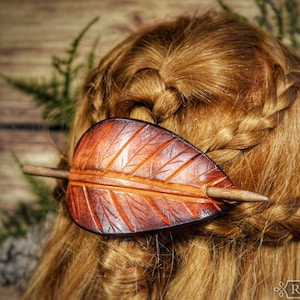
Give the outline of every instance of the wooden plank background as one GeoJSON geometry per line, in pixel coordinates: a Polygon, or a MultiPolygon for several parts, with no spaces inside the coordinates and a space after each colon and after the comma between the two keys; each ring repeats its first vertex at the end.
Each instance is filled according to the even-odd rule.
{"type": "MultiPolygon", "coordinates": [[[[95,17],[99,15],[100,19],[91,29],[85,37],[80,49],[83,56],[88,53],[96,35],[100,33],[100,42],[97,52],[97,59],[131,33],[145,26],[161,20],[170,19],[181,14],[190,14],[201,13],[213,8],[220,9],[216,0],[94,0],[0,0],[0,73],[10,76],[25,78],[49,78],[51,74],[51,56],[56,55],[62,55],[83,27],[95,17]]],[[[41,111],[35,104],[32,98],[13,88],[0,79],[0,209],[13,209],[18,201],[33,201],[34,197],[23,177],[13,157],[12,152],[16,154],[23,163],[38,164],[54,166],[59,158],[59,150],[64,142],[64,134],[57,132],[50,132],[44,128],[40,115],[41,111]]],[[[225,2],[237,12],[251,19],[259,13],[253,0],[228,0],[225,2]]],[[[0,299],[14,299],[9,290],[2,290],[0,292],[0,299]]],[[[48,182],[53,185],[53,180],[48,182]]]]}

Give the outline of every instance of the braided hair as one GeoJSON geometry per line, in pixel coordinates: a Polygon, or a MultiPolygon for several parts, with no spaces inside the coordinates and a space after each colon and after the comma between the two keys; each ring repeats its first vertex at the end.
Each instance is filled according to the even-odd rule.
{"type": "Polygon", "coordinates": [[[274,298],[274,287],[282,280],[299,277],[300,229],[300,139],[299,104],[300,74],[300,60],[276,40],[260,30],[230,16],[211,12],[199,17],[181,17],[172,22],[159,24],[132,35],[106,55],[91,73],[85,82],[75,118],[66,164],[70,163],[75,144],[88,128],[99,121],[111,117],[121,117],[138,119],[157,124],[178,134],[200,149],[221,166],[235,184],[244,189],[252,190],[270,197],[269,203],[242,203],[227,214],[208,223],[194,224],[168,232],[146,233],[132,237],[116,238],[94,235],[79,228],[70,220],[63,198],[60,212],[40,265],[26,294],[36,300],[41,294],[46,299],[185,299],[231,299],[274,298]]]}

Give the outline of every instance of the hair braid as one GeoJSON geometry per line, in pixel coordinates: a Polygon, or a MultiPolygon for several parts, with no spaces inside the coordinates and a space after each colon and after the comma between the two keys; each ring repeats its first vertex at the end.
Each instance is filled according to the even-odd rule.
{"type": "MultiPolygon", "coordinates": [[[[118,100],[117,104],[112,109],[114,115],[134,118],[138,114],[138,110],[142,110],[146,120],[156,123],[160,123],[175,114],[175,113],[179,108],[181,104],[179,97],[178,99],[177,91],[173,88],[168,88],[165,82],[156,69],[146,69],[140,71],[134,75],[125,91],[118,100]]],[[[142,118],[141,112],[138,116],[142,118]]]]}
{"type": "MultiPolygon", "coordinates": [[[[291,156],[291,164],[299,164],[299,153],[291,154],[287,145],[285,151],[279,150],[276,156],[271,157],[270,160],[279,161],[271,171],[268,165],[268,156],[266,155],[266,163],[261,165],[261,173],[271,172],[264,178],[259,178],[259,180],[265,180],[265,184],[261,188],[259,192],[270,195],[272,202],[258,205],[256,204],[242,204],[237,207],[222,220],[218,220],[207,225],[206,229],[211,233],[224,236],[228,238],[245,238],[245,237],[259,241],[262,239],[267,243],[285,242],[300,237],[300,215],[299,188],[299,182],[298,175],[295,173],[296,180],[287,180],[288,183],[294,182],[294,188],[295,192],[286,198],[286,191],[291,189],[288,185],[281,181],[277,182],[275,172],[289,173],[289,165],[280,163],[282,156],[291,156]],[[279,188],[275,188],[276,184],[279,188]]],[[[289,109],[296,99],[300,91],[300,76],[299,72],[291,72],[285,76],[282,70],[276,73],[275,83],[272,89],[277,86],[277,94],[273,93],[269,93],[269,97],[265,99],[265,104],[254,109],[246,114],[242,120],[236,121],[232,124],[238,124],[230,139],[226,133],[227,128],[222,128],[215,138],[216,140],[221,139],[222,133],[228,143],[219,144],[217,151],[208,152],[208,155],[216,159],[220,156],[219,162],[224,163],[228,157],[221,152],[228,148],[233,150],[233,156],[239,155],[235,150],[243,151],[261,143],[264,144],[263,140],[268,139],[270,134],[277,137],[278,142],[273,144],[281,145],[279,141],[281,133],[282,127],[277,127],[280,122],[288,123],[289,115],[289,109]],[[269,132],[276,128],[275,132],[269,132]]],[[[256,166],[251,164],[251,169],[255,174],[255,169],[260,169],[256,166]]],[[[236,168],[240,168],[244,172],[240,162],[236,168]]],[[[294,142],[299,144],[295,138],[294,142]]],[[[243,175],[236,174],[239,177],[243,175]]],[[[292,177],[290,174],[286,176],[292,177]]]]}
{"type": "MultiPolygon", "coordinates": [[[[288,110],[297,97],[299,86],[298,73],[293,71],[286,75],[282,55],[275,58],[267,57],[265,50],[256,50],[252,57],[257,59],[256,84],[251,81],[253,77],[249,79],[251,88],[242,92],[239,88],[237,96],[242,99],[234,102],[228,96],[219,90],[214,90],[215,103],[210,103],[211,111],[218,112],[217,106],[224,105],[224,109],[221,113],[230,115],[234,106],[236,110],[235,117],[224,123],[221,128],[217,122],[217,131],[202,140],[199,148],[204,151],[213,159],[220,164],[227,164],[235,159],[245,152],[262,143],[278,125],[283,118],[284,112],[288,110]],[[248,108],[244,110],[245,104],[248,108]],[[226,100],[217,100],[222,98],[226,100]]],[[[135,118],[159,124],[176,131],[178,119],[185,118],[186,128],[191,129],[185,107],[189,106],[204,110],[208,100],[208,95],[200,94],[200,102],[196,103],[195,96],[200,93],[190,92],[196,89],[199,83],[193,80],[194,88],[184,82],[188,76],[196,79],[192,68],[187,71],[177,59],[174,66],[174,58],[178,53],[156,49],[152,54],[148,48],[148,54],[153,55],[152,60],[148,60],[146,55],[144,64],[133,55],[128,53],[123,56],[128,57],[122,70],[118,66],[115,71],[110,72],[111,81],[115,83],[115,92],[111,91],[110,98],[107,108],[110,116],[117,116],[135,118]]],[[[279,208],[273,204],[268,207],[262,204],[261,209],[265,214],[260,214],[258,205],[242,205],[234,211],[235,219],[232,224],[225,218],[228,231],[224,234],[225,224],[219,225],[218,221],[207,225],[208,232],[239,238],[250,237],[257,240],[263,235],[266,241],[274,239],[291,239],[291,234],[283,228],[289,228],[287,221],[283,227],[278,218],[273,218],[273,210],[279,208]],[[268,219],[273,220],[271,225],[268,219]]],[[[282,219],[297,222],[297,215],[293,218],[294,206],[287,209],[280,207],[282,219]]],[[[94,101],[98,102],[97,97],[103,97],[99,89],[94,101]]],[[[187,133],[187,140],[191,139],[192,134],[187,133]]],[[[182,135],[182,123],[178,133],[182,135]]],[[[223,118],[218,115],[215,119],[219,120],[223,118]]],[[[143,43],[137,43],[132,47],[136,47],[143,43]]],[[[106,79],[106,89],[108,84],[106,79]]]]}
{"type": "Polygon", "coordinates": [[[269,93],[265,98],[265,102],[261,105],[240,115],[237,120],[235,120],[226,127],[223,127],[212,137],[206,143],[211,146],[207,150],[208,154],[214,159],[216,159],[219,163],[223,163],[237,156],[243,151],[253,147],[261,143],[262,140],[268,136],[270,130],[276,128],[282,118],[284,111],[288,109],[297,98],[299,87],[299,81],[295,81],[293,74],[291,73],[286,76],[281,72],[278,72],[274,85],[269,90],[276,90],[276,81],[278,84],[277,88],[278,94],[276,94],[271,91],[269,93]],[[221,150],[225,150],[228,154],[230,148],[232,151],[232,156],[224,155],[221,150]]]}
{"type": "MultiPolygon", "coordinates": [[[[99,280],[101,293],[105,299],[120,299],[120,293],[123,299],[145,299],[151,295],[151,299],[158,299],[163,295],[166,288],[166,284],[174,267],[173,260],[173,253],[168,247],[168,243],[164,234],[156,234],[158,235],[145,237],[144,236],[131,239],[116,239],[112,238],[104,239],[108,250],[103,253],[99,265],[99,271],[100,275],[99,280]]],[[[95,78],[91,77],[87,82],[88,89],[85,96],[88,100],[89,106],[90,126],[107,116],[127,117],[141,119],[153,123],[157,123],[160,118],[165,117],[165,107],[157,109],[157,99],[165,97],[167,93],[164,82],[160,77],[156,70],[151,69],[143,70],[134,75],[127,87],[126,92],[119,96],[115,104],[112,99],[109,104],[103,101],[110,79],[108,75],[109,69],[99,75],[103,78],[107,75],[106,84],[102,85],[104,79],[95,78]]]]}
{"type": "Polygon", "coordinates": [[[120,299],[120,292],[122,295],[122,299],[146,299],[148,295],[152,295],[151,299],[159,299],[164,293],[166,281],[165,279],[169,277],[172,271],[173,265],[173,254],[168,247],[168,241],[165,235],[156,234],[145,239],[141,238],[129,240],[122,240],[114,239],[109,241],[109,250],[103,256],[101,262],[101,274],[102,272],[101,285],[103,290],[103,294],[110,299],[120,299]]]}
{"type": "Polygon", "coordinates": [[[299,273],[290,271],[285,265],[292,266],[294,262],[291,257],[299,257],[300,217],[300,157],[299,120],[300,60],[273,39],[259,30],[226,15],[210,13],[202,17],[186,18],[152,27],[133,35],[119,45],[104,58],[86,81],[75,119],[69,147],[69,160],[78,140],[89,127],[100,120],[111,117],[135,118],[158,124],[180,135],[205,153],[217,163],[238,187],[264,194],[271,199],[266,203],[243,203],[235,206],[226,214],[207,223],[197,223],[172,230],[172,234],[166,231],[142,234],[127,238],[96,237],[72,224],[65,209],[59,215],[66,235],[62,238],[55,232],[49,243],[56,246],[53,257],[45,252],[46,256],[34,279],[33,288],[48,295],[64,293],[75,299],[89,298],[118,299],[165,299],[248,298],[250,290],[253,298],[272,298],[263,285],[274,287],[280,280],[299,273]],[[38,272],[50,266],[57,275],[38,272]],[[226,282],[224,286],[219,285],[220,278],[226,282]],[[73,291],[79,283],[79,292],[73,291]],[[62,281],[48,280],[56,277],[62,281]],[[276,262],[276,271],[271,270],[276,262]]]}

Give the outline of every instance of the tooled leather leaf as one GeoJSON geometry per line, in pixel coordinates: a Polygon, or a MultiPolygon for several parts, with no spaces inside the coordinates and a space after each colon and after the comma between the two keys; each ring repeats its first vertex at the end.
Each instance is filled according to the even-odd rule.
{"type": "Polygon", "coordinates": [[[109,119],[98,123],[87,131],[83,136],[76,147],[71,167],[67,192],[67,204],[71,215],[75,222],[84,228],[96,233],[113,234],[131,233],[161,229],[206,219],[213,217],[228,209],[229,204],[224,201],[216,201],[205,194],[205,187],[212,186],[227,188],[235,188],[233,184],[221,170],[207,156],[190,144],[173,133],[154,125],[140,121],[127,119],[109,119]]]}

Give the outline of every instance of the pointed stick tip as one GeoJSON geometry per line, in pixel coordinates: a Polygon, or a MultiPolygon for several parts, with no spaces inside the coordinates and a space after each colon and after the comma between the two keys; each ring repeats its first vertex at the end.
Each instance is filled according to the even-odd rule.
{"type": "Polygon", "coordinates": [[[208,197],[215,198],[220,198],[228,200],[232,200],[244,202],[262,202],[267,201],[270,199],[268,197],[252,192],[244,190],[239,190],[226,188],[212,187],[207,187],[206,189],[206,193],[208,197]]]}

